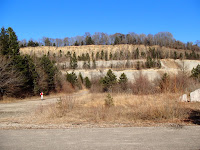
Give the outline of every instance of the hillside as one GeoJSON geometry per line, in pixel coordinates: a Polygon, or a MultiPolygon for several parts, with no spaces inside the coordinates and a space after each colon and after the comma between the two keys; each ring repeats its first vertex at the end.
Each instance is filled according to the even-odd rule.
{"type": "MultiPolygon", "coordinates": [[[[87,76],[91,79],[92,78],[98,77],[106,75],[107,69],[112,69],[118,78],[124,71],[130,81],[133,81],[135,76],[140,72],[148,76],[149,80],[153,80],[160,77],[165,73],[172,74],[177,74],[180,70],[184,68],[187,72],[191,72],[192,68],[196,67],[200,62],[199,60],[186,60],[186,52],[190,57],[193,52],[189,50],[177,49],[172,49],[164,47],[156,46],[150,46],[152,47],[141,45],[133,45],[124,44],[120,45],[93,45],[75,46],[55,47],[51,46],[29,47],[21,48],[19,53],[41,56],[45,54],[48,55],[57,61],[59,67],[65,75],[66,72],[71,72],[74,70],[77,75],[80,73],[85,77],[87,76]],[[154,53],[156,53],[156,57],[155,59],[160,62],[160,67],[155,66],[153,67],[145,67],[146,63],[146,58],[149,56],[153,57],[154,53]],[[77,66],[75,70],[70,67],[70,59],[75,51],[77,59],[77,66]],[[97,53],[102,54],[103,51],[105,56],[107,52],[108,58],[101,58],[97,58],[97,53]],[[82,58],[85,55],[89,54],[90,59],[82,58]],[[138,54],[137,58],[134,58],[136,54],[138,48],[138,54]],[[113,54],[112,59],[110,58],[109,54],[113,54]],[[114,58],[114,55],[120,55],[116,58],[114,58]],[[179,58],[182,54],[182,61],[179,58]],[[70,53],[70,58],[68,57],[68,53],[70,53]],[[177,59],[171,59],[175,57],[177,57],[177,59]],[[160,56],[157,56],[158,51],[160,56]],[[153,49],[155,52],[151,53],[153,49]],[[146,56],[142,56],[143,53],[146,56]],[[93,66],[95,62],[95,67],[93,66]],[[134,55],[132,58],[132,54],[134,55]]],[[[198,53],[195,54],[198,55],[198,53]]]]}
{"type": "Polygon", "coordinates": [[[68,51],[72,53],[76,51],[76,55],[80,55],[84,53],[89,53],[91,56],[92,52],[97,53],[97,52],[106,51],[109,53],[111,52],[114,53],[117,51],[129,51],[131,52],[137,49],[137,48],[142,52],[147,52],[149,49],[149,47],[153,49],[154,48],[156,49],[154,50],[159,50],[170,55],[170,53],[174,52],[175,51],[178,53],[185,53],[186,50],[188,53],[193,52],[189,50],[177,49],[173,49],[164,47],[156,46],[158,45],[153,46],[135,45],[122,44],[120,45],[92,45],[74,46],[66,46],[62,47],[48,46],[30,47],[28,47],[20,48],[20,53],[24,54],[28,54],[32,55],[35,54],[38,56],[45,55],[43,54],[48,54],[48,52],[53,55],[55,53],[57,56],[61,52],[65,55],[68,51]]]}
{"type": "MultiPolygon", "coordinates": [[[[125,73],[130,81],[133,82],[135,78],[136,77],[141,73],[147,76],[149,80],[153,81],[154,80],[158,78],[161,78],[164,73],[166,73],[170,75],[176,75],[184,69],[185,69],[185,73],[186,71],[189,75],[191,72],[191,70],[199,64],[200,64],[200,61],[196,60],[182,60],[184,61],[179,60],[167,59],[168,60],[165,59],[161,60],[161,62],[162,67],[160,69],[156,68],[148,69],[144,69],[138,70],[134,68],[111,68],[109,64],[119,63],[119,60],[118,62],[114,61],[98,61],[96,62],[97,66],[96,69],[82,69],[82,67],[79,68],[75,70],[71,69],[62,69],[62,73],[65,74],[66,72],[71,73],[73,70],[77,75],[80,73],[81,73],[83,77],[88,77],[91,79],[92,79],[105,76],[108,70],[108,69],[112,69],[117,78],[123,73],[125,73]],[[102,66],[105,66],[103,69],[102,66]]],[[[79,65],[77,66],[82,66],[83,64],[83,62],[79,62],[79,65]]],[[[121,63],[123,63],[122,60],[121,63]]]]}
{"type": "Polygon", "coordinates": [[[80,73],[85,77],[89,77],[90,79],[98,77],[105,76],[108,69],[112,69],[118,78],[124,71],[130,81],[134,81],[135,76],[140,72],[148,76],[149,79],[152,80],[159,78],[165,73],[173,75],[178,73],[184,68],[189,74],[193,68],[200,64],[200,60],[188,60],[195,54],[198,58],[194,59],[199,59],[199,55],[198,53],[195,53],[189,50],[177,49],[166,48],[166,47],[155,46],[133,45],[124,44],[120,45],[93,45],[75,46],[55,47],[51,46],[29,47],[21,48],[19,53],[41,56],[45,54],[51,57],[56,60],[57,64],[62,71],[62,73],[70,72],[74,71],[77,75],[80,73]],[[152,59],[156,65],[150,67],[146,67],[146,62],[148,57],[154,57],[153,55],[156,55],[155,58],[152,59]],[[71,60],[75,51],[77,63],[76,68],[72,69],[71,66],[71,60]],[[89,58],[85,58],[88,53],[89,58]],[[158,61],[161,65],[157,66],[158,61]],[[108,55],[106,59],[104,55],[108,55]],[[116,54],[118,57],[114,58],[116,54]],[[138,53],[138,56],[135,55],[138,53]],[[111,56],[112,53],[112,58],[110,58],[111,56]],[[179,57],[182,55],[182,58],[179,57]]]}

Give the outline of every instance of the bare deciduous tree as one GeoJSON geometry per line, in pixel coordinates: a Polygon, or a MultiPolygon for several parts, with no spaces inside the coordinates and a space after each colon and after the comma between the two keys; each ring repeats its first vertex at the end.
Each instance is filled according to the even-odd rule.
{"type": "Polygon", "coordinates": [[[19,91],[21,86],[23,85],[23,79],[21,75],[13,68],[15,67],[12,67],[11,62],[9,60],[2,56],[0,56],[0,63],[1,61],[0,66],[0,100],[2,100],[4,95],[13,95],[19,91]]]}
{"type": "Polygon", "coordinates": [[[67,37],[66,36],[63,40],[64,47],[65,46],[69,46],[69,38],[67,37]]]}

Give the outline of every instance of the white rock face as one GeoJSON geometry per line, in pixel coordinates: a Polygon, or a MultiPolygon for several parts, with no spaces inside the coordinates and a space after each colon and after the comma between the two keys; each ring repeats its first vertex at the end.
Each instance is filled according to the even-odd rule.
{"type": "Polygon", "coordinates": [[[180,101],[184,102],[188,102],[187,95],[188,94],[185,94],[180,97],[180,101]]]}
{"type": "Polygon", "coordinates": [[[193,102],[200,102],[200,89],[198,89],[190,93],[190,101],[193,102]]]}

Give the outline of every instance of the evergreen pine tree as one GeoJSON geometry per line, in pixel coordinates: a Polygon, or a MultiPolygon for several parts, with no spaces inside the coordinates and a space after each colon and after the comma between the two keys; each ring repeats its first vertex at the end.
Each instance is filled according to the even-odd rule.
{"type": "Polygon", "coordinates": [[[112,60],[112,53],[110,51],[109,60],[112,60]]]}
{"type": "Polygon", "coordinates": [[[70,59],[70,66],[72,69],[76,69],[78,67],[77,62],[76,53],[74,52],[72,57],[70,59]]]}
{"type": "Polygon", "coordinates": [[[73,72],[71,73],[67,73],[66,76],[66,80],[71,83],[71,84],[75,89],[75,85],[77,84],[78,79],[75,73],[73,72]]]}
{"type": "Polygon", "coordinates": [[[47,75],[48,91],[45,92],[49,93],[51,90],[55,90],[55,78],[54,78],[57,72],[57,69],[52,61],[45,55],[41,58],[40,63],[41,65],[44,70],[44,71],[47,75]]]}
{"type": "Polygon", "coordinates": [[[104,51],[102,49],[101,54],[101,60],[103,60],[104,56],[104,51]]]}
{"type": "Polygon", "coordinates": [[[85,80],[85,84],[86,88],[89,88],[87,89],[91,88],[91,83],[88,77],[86,77],[85,80]]]}
{"type": "Polygon", "coordinates": [[[127,89],[127,85],[128,79],[125,73],[122,73],[120,77],[119,76],[119,81],[118,82],[122,89],[125,90],[127,89]]]}
{"type": "Polygon", "coordinates": [[[3,27],[1,28],[0,39],[0,52],[2,55],[6,55],[9,54],[9,49],[8,51],[9,45],[8,40],[9,42],[9,37],[5,28],[3,27]]]}
{"type": "Polygon", "coordinates": [[[109,88],[112,88],[113,85],[117,83],[117,79],[115,74],[113,73],[111,69],[109,69],[106,76],[99,81],[101,82],[103,86],[103,90],[106,91],[108,91],[109,88]]]}
{"type": "Polygon", "coordinates": [[[94,43],[94,42],[90,36],[87,36],[86,39],[86,45],[93,45],[94,43]]]}
{"type": "Polygon", "coordinates": [[[100,55],[98,51],[96,54],[96,60],[99,60],[100,55]]]}
{"type": "Polygon", "coordinates": [[[105,55],[105,61],[108,61],[108,52],[106,50],[105,55]]]}
{"type": "Polygon", "coordinates": [[[79,43],[76,41],[74,44],[74,46],[79,46],[79,43]]]}
{"type": "Polygon", "coordinates": [[[125,73],[122,73],[119,78],[119,83],[127,83],[128,79],[125,73]]]}
{"type": "Polygon", "coordinates": [[[11,27],[10,27],[7,29],[6,30],[3,26],[3,28],[1,28],[0,39],[0,51],[2,55],[19,55],[19,45],[17,37],[15,33],[11,27]]]}
{"type": "Polygon", "coordinates": [[[192,75],[190,76],[197,79],[200,81],[200,65],[198,64],[195,69],[194,67],[191,72],[192,75]]]}

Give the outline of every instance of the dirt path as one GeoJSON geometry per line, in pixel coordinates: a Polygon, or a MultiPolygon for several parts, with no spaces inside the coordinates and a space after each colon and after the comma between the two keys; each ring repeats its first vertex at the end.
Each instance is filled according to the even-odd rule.
{"type": "MultiPolygon", "coordinates": [[[[11,103],[0,104],[0,119],[7,117],[19,117],[25,115],[26,115],[32,112],[36,109],[41,106],[43,106],[58,102],[62,96],[57,96],[59,97],[49,97],[43,100],[40,100],[40,98],[34,100],[30,100],[22,101],[11,103]]],[[[69,95],[65,95],[65,96],[70,97],[74,97],[83,95],[88,93],[88,91],[87,90],[83,90],[69,95]]]]}

